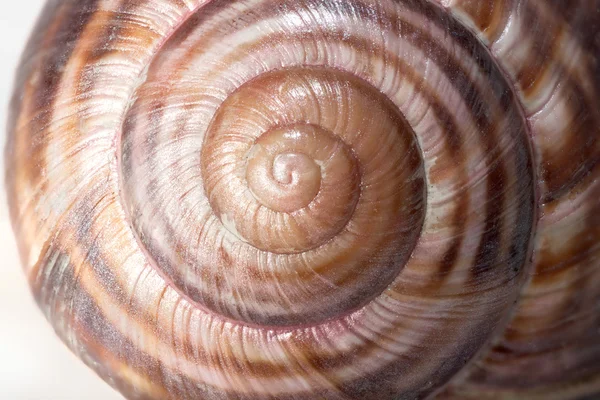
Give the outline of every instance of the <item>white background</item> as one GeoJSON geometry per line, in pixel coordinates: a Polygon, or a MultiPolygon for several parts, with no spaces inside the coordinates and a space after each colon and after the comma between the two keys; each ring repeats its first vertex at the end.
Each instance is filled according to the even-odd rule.
{"type": "MultiPolygon", "coordinates": [[[[35,306],[21,270],[9,221],[4,191],[3,171],[0,186],[0,366],[0,400],[117,400],[122,398],[73,355],[56,337],[49,324],[35,306]]],[[[5,129],[8,103],[12,90],[13,77],[21,52],[45,1],[46,0],[10,0],[2,2],[0,13],[0,139],[1,146],[0,159],[3,168],[3,157],[6,134],[5,129]]]]}

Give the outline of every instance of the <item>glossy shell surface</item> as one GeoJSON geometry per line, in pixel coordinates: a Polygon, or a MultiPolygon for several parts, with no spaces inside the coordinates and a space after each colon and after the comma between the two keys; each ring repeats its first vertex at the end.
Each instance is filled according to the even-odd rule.
{"type": "Polygon", "coordinates": [[[10,212],[23,266],[38,304],[63,341],[98,375],[131,399],[465,399],[584,399],[600,394],[600,0],[306,0],[288,1],[254,0],[50,0],[44,10],[20,63],[11,108],[5,166],[10,212]]]}

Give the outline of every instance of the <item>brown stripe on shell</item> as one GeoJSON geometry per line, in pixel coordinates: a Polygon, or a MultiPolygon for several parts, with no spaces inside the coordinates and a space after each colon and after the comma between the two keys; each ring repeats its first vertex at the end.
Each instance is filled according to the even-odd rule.
{"type": "MultiPolygon", "coordinates": [[[[591,112],[598,103],[597,90],[600,80],[597,73],[597,62],[594,58],[593,48],[589,53],[582,53],[582,49],[574,49],[577,65],[564,50],[573,40],[579,45],[586,42],[588,46],[595,34],[593,26],[580,25],[579,27],[566,23],[563,17],[565,13],[552,13],[554,2],[528,0],[514,3],[512,7],[515,15],[503,37],[509,36],[512,30],[527,29],[527,34],[518,47],[509,51],[503,48],[501,54],[494,48],[499,47],[495,42],[490,43],[491,49],[498,57],[501,63],[517,81],[527,113],[532,119],[534,139],[539,138],[538,152],[540,160],[549,160],[539,165],[544,184],[548,188],[544,192],[544,202],[549,202],[567,195],[598,161],[600,153],[596,132],[599,122],[598,113],[591,112]],[[537,129],[535,113],[540,109],[538,104],[528,110],[528,104],[546,89],[550,78],[559,76],[561,80],[556,82],[554,91],[560,93],[560,97],[566,99],[565,106],[572,109],[565,113],[573,121],[565,121],[570,124],[560,131],[569,133],[560,136],[561,142],[545,144],[543,138],[557,136],[541,127],[537,129]],[[562,57],[554,57],[558,52],[562,57]],[[523,58],[522,53],[528,54],[523,58]],[[577,163],[572,161],[578,159],[577,163]]],[[[598,16],[598,1],[582,1],[575,4],[569,4],[570,13],[572,19],[582,18],[581,15],[598,16]]],[[[462,1],[456,1],[454,6],[464,12],[469,12],[468,4],[463,10],[462,1]]],[[[479,16],[473,18],[474,14],[469,15],[477,22],[479,16]]],[[[485,31],[482,36],[490,39],[485,31]]]]}
{"type": "MultiPolygon", "coordinates": [[[[42,81],[36,87],[32,107],[37,110],[42,111],[33,120],[29,128],[33,135],[27,141],[33,147],[27,151],[33,159],[44,159],[43,153],[46,148],[47,140],[43,137],[37,137],[36,133],[43,133],[51,122],[53,117],[52,112],[55,105],[57,88],[63,76],[64,69],[85,27],[94,13],[97,0],[87,0],[75,7],[67,2],[61,4],[60,9],[64,10],[64,14],[59,18],[52,16],[54,26],[56,26],[56,32],[51,29],[50,35],[45,38],[44,42],[39,44],[43,56],[40,59],[41,71],[35,71],[40,74],[34,79],[42,81]],[[75,23],[67,23],[63,21],[75,21],[75,23]]],[[[32,181],[42,181],[43,168],[32,168],[28,170],[32,175],[26,179],[32,181]]],[[[46,190],[43,185],[40,190],[46,190]]]]}
{"type": "MultiPolygon", "coordinates": [[[[8,192],[26,192],[27,196],[20,202],[8,196],[11,219],[16,229],[28,229],[27,217],[23,206],[43,196],[44,184],[44,165],[42,154],[47,143],[44,133],[51,118],[51,104],[54,100],[54,93],[61,78],[63,65],[69,60],[72,50],[93,12],[96,0],[79,1],[80,7],[74,7],[73,2],[48,1],[41,13],[37,28],[33,33],[22,56],[14,87],[19,88],[12,97],[7,128],[11,131],[27,129],[31,133],[16,135],[8,135],[5,150],[5,166],[16,165],[22,160],[27,160],[25,165],[19,168],[6,168],[5,182],[8,192]],[[75,19],[77,23],[65,23],[71,19],[75,19]],[[29,120],[22,117],[29,114],[29,120]]],[[[32,236],[38,232],[25,230],[23,234],[24,241],[18,241],[21,259],[28,260],[39,255],[31,253],[32,236]]]]}

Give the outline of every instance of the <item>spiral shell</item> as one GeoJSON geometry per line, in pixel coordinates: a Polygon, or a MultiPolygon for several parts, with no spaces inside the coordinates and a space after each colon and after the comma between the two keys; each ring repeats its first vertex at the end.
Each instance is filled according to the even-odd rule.
{"type": "Polygon", "coordinates": [[[49,0],[23,57],[12,103],[6,157],[8,199],[22,262],[37,302],[64,342],[106,381],[131,399],[321,399],[504,398],[577,399],[600,394],[600,166],[600,1],[479,0],[235,0],[49,0]]]}

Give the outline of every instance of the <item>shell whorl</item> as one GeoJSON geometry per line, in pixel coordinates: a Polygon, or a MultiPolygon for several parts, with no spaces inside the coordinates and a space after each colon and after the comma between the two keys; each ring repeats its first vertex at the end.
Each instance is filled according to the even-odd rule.
{"type": "Polygon", "coordinates": [[[299,1],[50,0],[24,54],[12,104],[6,158],[8,198],[23,265],[38,303],[64,342],[104,379],[131,399],[289,399],[506,398],[575,398],[600,393],[599,247],[600,63],[600,0],[579,0],[566,7],[552,1],[303,0],[299,1]]]}
{"type": "MultiPolygon", "coordinates": [[[[138,92],[138,99],[126,120],[123,145],[124,196],[139,236],[162,270],[190,299],[229,318],[263,326],[290,326],[325,321],[364,305],[382,292],[394,279],[413,250],[423,222],[424,171],[414,134],[394,105],[371,86],[348,73],[307,67],[290,67],[252,77],[221,101],[206,95],[206,85],[215,84],[210,65],[204,65],[182,77],[168,76],[169,85],[199,88],[197,93],[185,88],[187,111],[174,110],[179,120],[193,119],[183,130],[171,122],[173,115],[166,104],[156,107],[161,98],[177,98],[178,94],[161,93],[152,71],[138,92]],[[170,209],[168,220],[158,224],[155,209],[170,209]],[[206,77],[191,85],[189,74],[206,77]]],[[[244,60],[243,65],[254,73],[256,66],[244,60]]]]}

